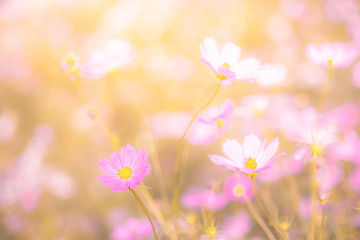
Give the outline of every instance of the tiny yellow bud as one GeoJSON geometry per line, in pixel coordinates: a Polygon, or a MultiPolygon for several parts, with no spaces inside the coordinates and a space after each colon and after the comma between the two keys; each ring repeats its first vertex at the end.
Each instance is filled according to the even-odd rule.
{"type": "Polygon", "coordinates": [[[205,232],[211,237],[215,237],[217,233],[217,231],[215,227],[208,227],[205,232]]]}
{"type": "Polygon", "coordinates": [[[78,71],[79,69],[75,66],[73,65],[68,68],[68,72],[71,74],[76,74],[78,71]]]}
{"type": "Polygon", "coordinates": [[[228,63],[224,63],[220,66],[224,66],[229,69],[230,69],[230,65],[228,63]]]}
{"type": "Polygon", "coordinates": [[[328,62],[326,63],[329,69],[333,69],[333,60],[330,59],[326,61],[328,62]]]}
{"type": "Polygon", "coordinates": [[[191,215],[187,217],[186,220],[187,223],[192,225],[193,224],[196,222],[196,216],[195,215],[191,215]]]}
{"type": "Polygon", "coordinates": [[[311,145],[310,150],[313,156],[319,156],[319,155],[324,153],[325,152],[321,146],[319,144],[315,143],[316,144],[311,145]]]}
{"type": "Polygon", "coordinates": [[[216,122],[218,127],[221,128],[223,128],[225,123],[226,122],[222,119],[221,119],[216,122]]]}

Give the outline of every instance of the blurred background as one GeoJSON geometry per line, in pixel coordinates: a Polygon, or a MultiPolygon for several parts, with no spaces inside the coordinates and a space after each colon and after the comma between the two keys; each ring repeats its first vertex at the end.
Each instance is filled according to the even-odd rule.
{"type": "MultiPolygon", "coordinates": [[[[305,58],[305,48],[309,43],[320,44],[327,42],[351,42],[359,48],[359,2],[347,0],[312,1],[308,0],[226,0],[222,1],[204,0],[138,0],[119,1],[109,0],[1,0],[0,6],[0,239],[109,239],[110,233],[129,216],[144,218],[144,214],[129,192],[114,193],[97,179],[102,173],[98,166],[98,160],[109,156],[111,149],[107,136],[89,114],[88,110],[81,100],[70,78],[61,68],[61,61],[69,52],[78,55],[81,61],[89,58],[94,50],[102,49],[110,39],[129,40],[135,58],[116,75],[108,75],[97,80],[82,78],[78,79],[85,95],[114,134],[120,138],[120,147],[129,143],[139,149],[150,149],[144,119],[148,120],[162,168],[168,197],[172,197],[174,161],[177,143],[193,113],[207,100],[215,88],[217,79],[207,66],[200,61],[200,44],[206,35],[215,38],[220,46],[230,41],[241,47],[241,57],[257,57],[265,70],[255,84],[242,82],[221,90],[212,105],[220,105],[229,97],[236,105],[229,136],[242,141],[245,135],[254,132],[262,138],[280,137],[280,151],[286,150],[290,157],[297,143],[289,139],[274,120],[280,117],[284,109],[290,107],[299,111],[315,106],[327,76],[326,70],[305,58]]],[[[180,191],[181,195],[191,186],[206,186],[230,174],[227,170],[216,166],[207,158],[210,153],[222,154],[219,141],[207,146],[184,145],[188,158],[180,191]]],[[[351,111],[355,116],[351,129],[359,136],[358,113],[360,79],[354,69],[356,60],[351,66],[335,70],[328,100],[324,112],[351,103],[351,111]]],[[[287,195],[287,180],[271,183],[265,181],[260,188],[267,197],[272,197],[280,212],[293,219],[294,225],[302,221],[287,195]]],[[[328,233],[329,239],[359,239],[360,216],[356,223],[356,209],[345,213],[339,208],[338,217],[328,227],[337,222],[336,233],[328,233]]],[[[360,207],[359,193],[347,186],[347,176],[356,166],[346,161],[342,166],[344,176],[340,192],[345,191],[348,195],[334,198],[345,208],[360,207]]],[[[295,179],[301,195],[309,194],[310,171],[305,170],[295,179]]],[[[154,199],[161,201],[154,171],[144,181],[154,199]]],[[[235,204],[217,215],[217,223],[235,208],[246,208],[235,204]]],[[[254,222],[252,231],[247,239],[257,236],[266,238],[254,222]]],[[[302,239],[303,235],[299,234],[292,239],[302,239]]]]}

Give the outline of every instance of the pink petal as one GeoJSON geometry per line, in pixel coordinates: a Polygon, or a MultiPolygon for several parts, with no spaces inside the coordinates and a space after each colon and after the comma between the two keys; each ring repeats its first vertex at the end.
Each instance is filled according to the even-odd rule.
{"type": "Polygon", "coordinates": [[[117,173],[119,169],[115,168],[113,164],[108,160],[103,158],[99,160],[99,166],[101,170],[107,173],[113,174],[117,174],[117,173]]]}
{"type": "Polygon", "coordinates": [[[243,150],[245,158],[249,158],[250,157],[254,159],[256,159],[256,157],[258,154],[262,144],[261,145],[261,141],[258,136],[254,135],[255,134],[251,134],[247,136],[246,136],[243,143],[243,150]]]}
{"type": "Polygon", "coordinates": [[[230,170],[237,171],[239,170],[238,164],[226,158],[216,155],[209,155],[210,160],[214,162],[213,163],[219,166],[230,169],[230,170]]]}
{"type": "Polygon", "coordinates": [[[272,140],[268,145],[265,150],[263,155],[261,159],[258,159],[259,163],[264,164],[271,159],[271,157],[276,153],[277,149],[278,151],[279,141],[277,137],[276,139],[272,140]]]}
{"type": "Polygon", "coordinates": [[[113,151],[110,155],[110,160],[111,160],[114,167],[118,169],[121,169],[125,167],[119,153],[113,151]]]}
{"type": "Polygon", "coordinates": [[[136,154],[131,164],[130,165],[131,168],[133,169],[137,168],[137,167],[142,165],[145,164],[148,158],[147,153],[145,150],[139,150],[136,154]]]}
{"type": "Polygon", "coordinates": [[[116,185],[119,181],[120,183],[120,177],[118,175],[106,174],[104,175],[100,175],[99,178],[102,183],[106,186],[108,187],[116,185]]]}
{"type": "Polygon", "coordinates": [[[129,189],[129,185],[127,181],[125,180],[121,180],[117,182],[118,183],[114,185],[112,189],[113,192],[120,192],[125,191],[129,189]]]}
{"type": "Polygon", "coordinates": [[[243,150],[240,144],[240,143],[233,139],[227,139],[223,144],[223,151],[227,157],[231,159],[234,162],[239,163],[237,164],[241,167],[244,158],[243,150]]]}
{"type": "Polygon", "coordinates": [[[126,147],[122,147],[120,151],[120,155],[122,163],[123,163],[124,167],[129,166],[130,166],[135,156],[136,152],[135,147],[131,146],[128,143],[126,147]]]}
{"type": "Polygon", "coordinates": [[[228,64],[235,63],[240,57],[240,47],[239,47],[233,43],[232,42],[228,42],[222,47],[221,51],[221,55],[224,60],[225,58],[228,64]]]}

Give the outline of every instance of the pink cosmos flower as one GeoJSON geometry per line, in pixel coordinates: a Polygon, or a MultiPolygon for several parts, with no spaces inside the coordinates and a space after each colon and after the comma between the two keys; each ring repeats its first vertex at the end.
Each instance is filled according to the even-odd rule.
{"type": "Polygon", "coordinates": [[[356,88],[360,88],[360,62],[357,62],[352,69],[352,82],[353,86],[358,87],[356,88]]]}
{"type": "Polygon", "coordinates": [[[323,114],[319,119],[319,125],[334,125],[338,130],[342,130],[345,131],[356,125],[358,123],[360,114],[359,109],[359,108],[356,104],[352,103],[348,103],[333,109],[323,114]]]}
{"type": "Polygon", "coordinates": [[[200,115],[197,121],[192,128],[189,134],[189,142],[193,144],[201,145],[205,145],[210,144],[221,138],[225,132],[229,130],[231,123],[231,119],[234,107],[234,103],[231,99],[227,99],[222,105],[218,106],[212,107],[205,113],[200,115]]]}
{"type": "MultiPolygon", "coordinates": [[[[301,198],[298,204],[298,212],[301,218],[305,219],[306,220],[311,218],[312,212],[312,201],[311,197],[307,196],[301,198]]],[[[317,214],[321,214],[322,207],[323,207],[321,203],[319,202],[317,202],[316,208],[317,214]]]]}
{"type": "Polygon", "coordinates": [[[319,195],[320,199],[327,199],[330,193],[342,180],[344,176],[344,174],[343,170],[335,161],[327,159],[325,165],[324,163],[324,167],[319,169],[317,177],[320,183],[319,190],[319,195]]]}
{"type": "Polygon", "coordinates": [[[246,200],[250,200],[253,195],[253,191],[251,181],[249,178],[244,175],[236,174],[235,174],[226,178],[224,186],[224,190],[226,194],[229,199],[234,200],[245,202],[246,200]]]}
{"type": "Polygon", "coordinates": [[[150,224],[147,219],[141,220],[140,220],[136,218],[128,218],[124,224],[116,226],[110,236],[111,240],[134,240],[136,239],[149,237],[152,233],[152,228],[150,224]]]}
{"type": "Polygon", "coordinates": [[[354,189],[356,192],[360,193],[360,167],[358,167],[358,168],[354,170],[351,172],[348,180],[349,184],[353,190],[354,189]]]}
{"type": "Polygon", "coordinates": [[[100,181],[106,186],[111,187],[113,192],[119,192],[135,188],[142,182],[144,177],[150,174],[151,166],[147,161],[148,156],[145,150],[141,150],[136,153],[135,147],[129,145],[121,148],[120,153],[116,152],[112,152],[110,156],[110,161],[104,158],[99,160],[99,166],[101,170],[107,173],[99,177],[100,181]]]}
{"type": "Polygon", "coordinates": [[[219,50],[215,39],[209,37],[205,37],[203,45],[202,42],[200,45],[202,56],[200,60],[213,70],[221,82],[221,87],[228,87],[232,85],[232,80],[239,81],[244,81],[251,82],[257,77],[260,66],[260,61],[254,58],[247,58],[239,61],[240,55],[240,48],[233,43],[229,42],[227,43],[219,50]]]}
{"type": "Polygon", "coordinates": [[[187,191],[181,198],[181,203],[186,207],[190,209],[196,210],[200,210],[202,206],[207,208],[211,210],[218,211],[222,209],[227,205],[228,201],[227,196],[223,193],[214,191],[214,189],[206,189],[198,187],[194,187],[187,191]]]}
{"type": "Polygon", "coordinates": [[[325,43],[318,46],[314,44],[309,44],[307,45],[305,54],[307,58],[315,64],[319,65],[326,68],[341,68],[349,66],[354,61],[355,61],[359,54],[358,50],[353,46],[349,43],[338,42],[336,43],[325,43]]]}
{"type": "Polygon", "coordinates": [[[216,155],[209,155],[210,158],[216,165],[224,167],[234,171],[242,172],[246,174],[258,173],[271,167],[276,159],[286,154],[283,152],[278,155],[274,157],[274,155],[278,149],[279,143],[278,138],[277,138],[270,142],[268,146],[265,149],[266,141],[265,139],[262,143],[259,137],[253,134],[249,134],[251,135],[246,136],[244,140],[242,145],[237,141],[233,139],[227,139],[223,144],[223,151],[228,158],[216,155]]]}
{"type": "Polygon", "coordinates": [[[242,211],[237,214],[238,215],[232,216],[228,216],[225,220],[224,224],[223,225],[219,230],[219,237],[224,237],[224,239],[241,239],[245,236],[251,231],[252,225],[250,218],[246,212],[242,211]]]}
{"type": "Polygon", "coordinates": [[[75,77],[79,70],[80,66],[80,58],[74,54],[73,53],[69,53],[68,55],[63,58],[61,65],[62,65],[62,69],[69,75],[71,80],[74,81],[75,79],[75,77]]]}
{"type": "Polygon", "coordinates": [[[340,139],[330,146],[330,150],[329,150],[334,156],[337,159],[345,161],[349,161],[360,164],[360,139],[356,132],[357,131],[351,130],[347,132],[346,132],[343,137],[344,138],[340,139]]]}
{"type": "Polygon", "coordinates": [[[109,41],[106,45],[104,49],[100,49],[93,52],[90,58],[81,65],[81,75],[86,78],[97,79],[102,77],[109,73],[117,71],[121,67],[126,65],[134,58],[134,54],[131,50],[129,41],[123,41],[116,39],[114,39],[109,41]]]}
{"type": "Polygon", "coordinates": [[[289,174],[293,174],[294,175],[299,173],[303,170],[305,166],[306,160],[310,158],[311,154],[308,150],[307,148],[297,147],[299,148],[296,148],[292,156],[288,157],[289,158],[284,159],[283,163],[284,171],[289,174]]]}

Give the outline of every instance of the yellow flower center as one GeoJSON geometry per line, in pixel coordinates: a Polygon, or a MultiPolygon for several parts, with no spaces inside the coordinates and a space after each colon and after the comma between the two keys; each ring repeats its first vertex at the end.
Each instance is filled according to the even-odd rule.
{"type": "Polygon", "coordinates": [[[261,109],[257,107],[253,107],[253,113],[255,117],[262,117],[263,115],[263,109],[261,109]]]}
{"type": "Polygon", "coordinates": [[[245,164],[245,167],[252,169],[255,169],[257,166],[256,160],[250,157],[250,159],[249,157],[245,164]]]}
{"type": "Polygon", "coordinates": [[[78,71],[79,69],[75,66],[73,65],[68,68],[68,72],[71,74],[76,74],[78,71]]]}
{"type": "Polygon", "coordinates": [[[243,185],[238,185],[234,187],[233,192],[235,196],[239,197],[244,195],[244,190],[242,186],[243,185]]]}
{"type": "Polygon", "coordinates": [[[219,80],[222,81],[220,80],[225,80],[227,77],[225,75],[218,73],[216,75],[219,80]]]}
{"type": "Polygon", "coordinates": [[[221,128],[223,128],[225,123],[226,122],[222,119],[221,119],[216,122],[218,127],[221,128]]]}
{"type": "MultiPolygon", "coordinates": [[[[224,80],[228,78],[224,75],[219,73],[216,74],[217,78],[221,81],[222,80],[224,80]]],[[[230,65],[228,63],[224,63],[220,66],[224,66],[229,69],[230,69],[230,65]]]]}
{"type": "Polygon", "coordinates": [[[191,215],[186,218],[187,223],[192,225],[193,224],[196,222],[196,216],[195,215],[191,215]]]}
{"type": "Polygon", "coordinates": [[[325,152],[322,147],[318,144],[314,144],[312,145],[311,145],[310,149],[312,153],[313,156],[317,156],[325,152]]]}
{"type": "Polygon", "coordinates": [[[117,75],[120,71],[119,67],[111,67],[108,69],[108,73],[111,75],[117,75]]]}
{"type": "Polygon", "coordinates": [[[215,237],[217,233],[217,231],[215,227],[208,227],[206,231],[207,234],[211,237],[215,237]]]}
{"type": "Polygon", "coordinates": [[[289,229],[291,225],[289,222],[285,221],[281,221],[279,225],[279,226],[282,230],[286,230],[285,231],[289,229]]]}
{"type": "Polygon", "coordinates": [[[72,64],[70,65],[75,64],[76,60],[76,56],[72,54],[67,55],[64,59],[64,61],[68,64],[72,64]]]}
{"type": "Polygon", "coordinates": [[[118,175],[119,175],[121,179],[129,179],[131,177],[132,171],[129,167],[125,167],[125,168],[119,170],[118,175]]]}
{"type": "Polygon", "coordinates": [[[229,69],[230,69],[230,65],[228,63],[224,63],[220,66],[224,66],[229,69]]]}
{"type": "Polygon", "coordinates": [[[329,69],[332,69],[333,67],[333,60],[330,59],[326,61],[328,62],[326,63],[329,69]]]}

